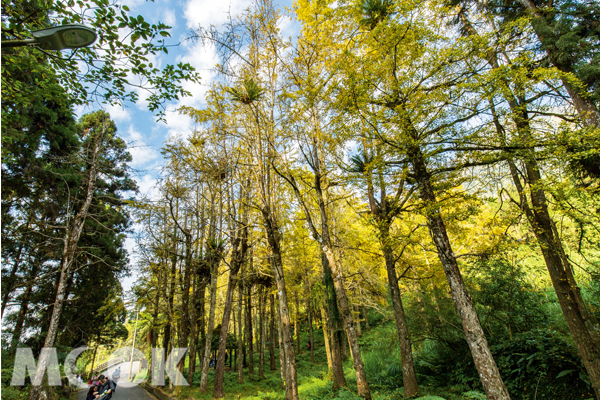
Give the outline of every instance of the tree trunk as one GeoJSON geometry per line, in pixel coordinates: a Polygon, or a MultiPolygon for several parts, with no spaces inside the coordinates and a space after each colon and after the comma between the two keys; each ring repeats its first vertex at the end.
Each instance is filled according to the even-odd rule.
{"type": "Polygon", "coordinates": [[[337,303],[337,297],[327,259],[322,253],[322,261],[324,285],[326,289],[328,306],[328,313],[325,321],[327,325],[323,327],[324,333],[328,331],[331,337],[329,339],[331,363],[332,367],[333,389],[336,390],[347,385],[343,371],[342,338],[342,332],[340,328],[341,320],[337,303]]]}
{"type": "MultiPolygon", "coordinates": [[[[572,268],[564,252],[563,245],[550,215],[540,170],[534,154],[534,149],[530,149],[524,156],[526,182],[528,183],[531,205],[524,192],[524,188],[519,173],[513,160],[509,160],[509,167],[515,188],[519,194],[520,206],[528,220],[539,245],[562,311],[583,363],[589,376],[596,395],[600,400],[600,341],[589,319],[586,305],[581,295],[579,287],[572,273],[572,268]]],[[[527,108],[518,104],[526,104],[524,99],[510,97],[508,101],[515,116],[515,122],[518,132],[525,142],[531,142],[532,137],[527,108]]],[[[498,121],[495,116],[499,136],[504,140],[498,121]]],[[[493,67],[497,68],[498,64],[493,58],[490,63],[493,67]]]]}
{"type": "Polygon", "coordinates": [[[295,333],[297,341],[297,354],[301,354],[301,347],[300,330],[300,326],[299,322],[300,312],[299,301],[297,293],[296,293],[294,297],[295,299],[295,333]]]}
{"type": "Polygon", "coordinates": [[[368,319],[368,312],[366,307],[364,305],[362,308],[362,312],[364,317],[365,323],[365,330],[368,331],[370,330],[370,325],[368,319]]]}
{"type": "Polygon", "coordinates": [[[259,291],[259,308],[258,312],[259,316],[259,334],[260,338],[259,347],[259,366],[258,375],[259,379],[264,379],[265,343],[265,311],[265,304],[264,287],[261,287],[259,291]]]}
{"type": "Polygon", "coordinates": [[[206,322],[205,313],[205,296],[207,281],[204,277],[202,287],[200,292],[199,303],[199,309],[198,313],[200,317],[198,324],[198,338],[197,342],[200,350],[197,353],[198,361],[201,369],[202,369],[202,365],[205,347],[206,322]]]}
{"type": "Polygon", "coordinates": [[[356,315],[356,322],[357,320],[356,327],[358,337],[362,337],[362,333],[361,322],[359,306],[357,305],[356,305],[352,308],[354,308],[354,315],[356,315]]]}
{"type": "Polygon", "coordinates": [[[270,302],[270,329],[269,346],[270,366],[270,370],[273,371],[276,369],[275,352],[275,298],[274,294],[269,294],[270,302]]]}
{"type": "Polygon", "coordinates": [[[266,230],[266,234],[272,258],[271,263],[279,295],[279,308],[281,315],[282,332],[285,351],[286,370],[286,389],[289,391],[288,400],[298,400],[297,376],[293,337],[291,333],[291,328],[290,315],[288,307],[288,299],[280,248],[279,238],[280,236],[279,228],[270,208],[265,204],[261,209],[266,230]]]}
{"type": "MultiPolygon", "coordinates": [[[[93,376],[94,367],[97,351],[99,346],[100,345],[96,344],[93,355],[89,374],[88,379],[89,381],[93,376]]],[[[98,339],[99,341],[99,336],[98,339]]]]}
{"type": "MultiPolygon", "coordinates": [[[[412,347],[399,287],[395,266],[396,261],[391,249],[388,245],[384,245],[383,248],[386,267],[388,276],[388,280],[398,335],[401,353],[402,369],[404,391],[405,397],[410,397],[414,395],[418,392],[418,387],[412,353],[412,347]]],[[[386,243],[388,239],[386,235],[383,239],[386,243]]]]}
{"type": "Polygon", "coordinates": [[[240,278],[238,286],[238,300],[237,317],[238,321],[237,334],[237,355],[236,359],[237,363],[238,379],[238,384],[242,384],[244,380],[243,375],[243,360],[242,355],[243,351],[242,328],[242,321],[243,299],[243,284],[240,278]]]}
{"type": "MultiPolygon", "coordinates": [[[[161,288],[160,271],[157,277],[156,291],[154,300],[152,318],[152,322],[150,332],[150,341],[149,345],[150,349],[157,348],[158,336],[157,321],[159,313],[159,304],[160,300],[161,288]]],[[[148,371],[153,371],[154,366],[152,362],[152,358],[148,357],[150,360],[148,367],[148,371]]],[[[161,264],[164,265],[164,260],[161,264]]]]}
{"type": "Polygon", "coordinates": [[[232,267],[230,273],[225,302],[222,322],[219,342],[219,346],[215,371],[215,375],[213,397],[216,398],[222,398],[225,396],[224,391],[224,379],[225,357],[227,340],[231,310],[235,288],[237,281],[237,269],[234,271],[232,267]]]}
{"type": "Polygon", "coordinates": [[[321,309],[322,318],[323,322],[322,327],[324,337],[324,341],[327,359],[328,367],[328,375],[333,376],[333,364],[332,360],[331,341],[328,332],[330,332],[328,320],[324,306],[321,309]]]}
{"type": "MultiPolygon", "coordinates": [[[[559,70],[565,74],[574,74],[573,66],[569,63],[561,60],[560,50],[556,44],[559,38],[554,34],[552,25],[557,22],[553,20],[547,21],[541,11],[532,0],[520,0],[520,3],[532,14],[532,26],[542,45],[542,47],[546,52],[551,63],[559,70]]],[[[600,126],[600,111],[595,105],[594,101],[586,90],[575,86],[569,81],[563,77],[561,77],[564,86],[572,100],[582,120],[586,126],[593,128],[600,126]]]]}
{"type": "MultiPolygon", "coordinates": [[[[68,227],[64,240],[64,244],[61,264],[59,269],[60,273],[59,283],[53,310],[47,335],[44,344],[45,349],[54,347],[59,327],[59,323],[63,305],[65,300],[65,293],[67,289],[67,281],[71,274],[71,267],[75,257],[78,243],[88,212],[90,206],[94,196],[98,169],[98,162],[100,154],[103,148],[104,139],[108,132],[109,127],[109,123],[105,117],[98,135],[94,140],[94,146],[89,163],[89,170],[87,176],[87,187],[85,200],[81,208],[75,217],[70,227],[68,227]]],[[[42,352],[38,362],[38,366],[30,393],[30,400],[41,400],[45,398],[41,384],[50,359],[50,352],[42,352]]]]}
{"type": "Polygon", "coordinates": [[[584,316],[585,312],[577,301],[577,295],[574,290],[576,286],[571,285],[566,269],[563,265],[560,253],[562,246],[561,240],[553,235],[552,225],[543,194],[539,192],[531,195],[534,215],[533,230],[538,241],[563,313],[578,350],[580,356],[588,374],[597,398],[600,399],[600,346],[595,333],[587,328],[584,316]]]}
{"type": "Polygon", "coordinates": [[[248,365],[248,374],[254,374],[253,351],[253,345],[252,306],[252,296],[251,298],[252,287],[250,284],[247,288],[246,313],[246,339],[247,343],[248,365]]]}
{"type": "Polygon", "coordinates": [[[545,193],[542,186],[541,175],[535,159],[530,158],[525,161],[526,174],[530,189],[531,206],[529,205],[519,174],[513,161],[509,159],[509,165],[514,184],[520,196],[520,205],[532,227],[533,232],[538,242],[562,311],[583,363],[585,367],[597,397],[600,398],[600,345],[597,337],[587,318],[587,310],[579,292],[579,288],[570,270],[571,266],[565,256],[561,240],[557,233],[549,213],[545,193]]]}
{"type": "MultiPolygon", "coordinates": [[[[324,244],[323,250],[328,260],[331,270],[337,297],[339,310],[343,320],[345,329],[349,342],[357,378],[358,394],[366,399],[371,399],[371,395],[362,360],[359,343],[346,293],[343,282],[342,272],[337,263],[330,247],[324,244]]],[[[323,232],[326,232],[325,227],[323,232]]]]}
{"type": "Polygon", "coordinates": [[[338,332],[342,335],[340,341],[341,344],[342,358],[346,362],[348,358],[348,349],[349,339],[347,335],[347,332],[343,331],[338,332]]]}
{"type": "MultiPolygon", "coordinates": [[[[519,196],[519,206],[527,218],[537,239],[562,311],[583,363],[587,371],[597,397],[600,398],[600,341],[589,320],[586,306],[572,272],[572,268],[564,253],[563,245],[548,210],[547,201],[539,168],[533,148],[524,153],[525,180],[529,185],[531,204],[525,193],[520,174],[513,160],[507,160],[512,179],[519,196]]],[[[526,99],[505,91],[504,96],[510,107],[517,130],[524,143],[533,142],[526,99]]],[[[503,129],[492,102],[491,105],[493,120],[500,140],[503,145],[506,141],[503,129]]],[[[499,65],[496,53],[489,53],[486,59],[492,68],[498,69],[499,65]]],[[[461,16],[461,20],[473,35],[478,34],[465,16],[461,16]]],[[[585,106],[577,107],[579,112],[592,118],[593,114],[590,109],[584,110],[585,106]]],[[[588,126],[598,125],[597,116],[595,120],[587,118],[588,126]]],[[[565,81],[565,86],[571,95],[569,83],[565,81]]],[[[529,0],[522,0],[526,4],[529,0]]]]}
{"type": "Polygon", "coordinates": [[[309,332],[309,338],[311,358],[311,362],[313,363],[315,362],[314,357],[314,342],[313,331],[312,310],[312,306],[310,296],[310,291],[309,289],[309,294],[307,297],[307,306],[306,304],[309,332]]]}
{"type": "MultiPolygon", "coordinates": [[[[366,399],[371,399],[371,395],[363,363],[355,327],[351,311],[343,281],[343,273],[334,255],[332,248],[332,243],[329,231],[329,216],[326,209],[326,205],[323,191],[321,187],[321,179],[319,163],[316,161],[315,174],[315,189],[319,206],[321,221],[321,250],[327,259],[333,281],[337,299],[337,303],[344,325],[345,330],[348,337],[357,379],[358,394],[366,399]]],[[[319,160],[317,145],[315,144],[314,151],[315,155],[314,160],[319,160]]]]}
{"type": "MultiPolygon", "coordinates": [[[[508,400],[510,397],[503,382],[496,364],[491,353],[472,300],[463,281],[460,271],[447,234],[445,224],[441,216],[436,197],[432,187],[430,174],[427,170],[423,155],[419,147],[411,146],[408,150],[407,154],[414,170],[414,175],[420,190],[420,196],[427,208],[427,218],[431,236],[436,246],[438,254],[449,284],[453,300],[462,322],[467,342],[469,346],[486,395],[489,400],[508,400]]],[[[417,137],[416,132],[411,132],[413,139],[417,137]]]]}
{"type": "MultiPolygon", "coordinates": [[[[212,261],[211,264],[211,275],[210,298],[210,307],[208,325],[205,337],[206,337],[205,341],[204,354],[202,362],[200,389],[201,393],[207,393],[208,389],[208,374],[211,355],[212,339],[212,334],[214,329],[216,304],[218,269],[218,262],[212,261]]],[[[214,251],[213,249],[208,251],[214,251]]]]}
{"type": "Polygon", "coordinates": [[[172,337],[174,333],[174,325],[172,316],[174,303],[176,285],[177,257],[176,227],[173,234],[173,244],[174,242],[173,253],[171,259],[171,268],[170,273],[166,274],[167,284],[170,284],[167,305],[168,309],[167,312],[169,317],[164,329],[163,347],[165,350],[166,354],[170,354],[171,349],[172,337]]]}
{"type": "Polygon", "coordinates": [[[286,388],[286,398],[288,393],[286,382],[285,365],[286,365],[285,356],[285,348],[283,344],[283,337],[281,319],[281,314],[278,308],[277,315],[278,322],[277,323],[278,329],[279,351],[281,381],[282,388],[286,388]]]}

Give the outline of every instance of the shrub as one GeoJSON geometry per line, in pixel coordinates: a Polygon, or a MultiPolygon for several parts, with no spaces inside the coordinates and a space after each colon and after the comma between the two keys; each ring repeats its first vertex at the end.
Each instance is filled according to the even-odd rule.
{"type": "Polygon", "coordinates": [[[569,399],[594,397],[583,367],[573,345],[553,332],[535,330],[517,336],[515,340],[494,346],[492,350],[507,387],[513,398],[522,400],[537,399],[569,399]]]}

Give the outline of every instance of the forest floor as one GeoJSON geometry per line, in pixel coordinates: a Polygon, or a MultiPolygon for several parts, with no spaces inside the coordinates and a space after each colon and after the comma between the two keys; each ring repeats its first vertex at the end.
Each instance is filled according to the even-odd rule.
{"type": "MultiPolygon", "coordinates": [[[[300,399],[313,400],[327,399],[362,400],[357,394],[356,380],[350,356],[343,364],[348,387],[333,391],[331,381],[327,375],[328,371],[322,330],[314,329],[314,353],[315,363],[312,362],[310,352],[307,348],[309,337],[307,332],[301,332],[300,341],[301,352],[297,354],[298,388],[300,399]]],[[[225,373],[225,383],[224,387],[226,399],[247,400],[274,400],[284,399],[284,391],[281,387],[278,350],[275,351],[277,369],[273,371],[269,368],[268,344],[265,353],[265,359],[264,378],[260,379],[258,375],[258,352],[254,356],[254,374],[248,375],[248,369],[244,367],[244,383],[238,385],[237,378],[237,372],[228,368],[225,373]]],[[[396,400],[405,399],[402,387],[402,379],[388,380],[382,380],[380,374],[372,378],[368,375],[374,400],[396,400]]],[[[410,399],[421,400],[482,400],[486,398],[482,393],[475,391],[464,392],[421,386],[419,396],[410,399]]],[[[382,339],[389,340],[390,327],[391,321],[373,327],[370,331],[363,331],[363,335],[360,340],[363,357],[366,364],[372,361],[370,355],[371,347],[380,343],[382,339]]],[[[199,387],[200,373],[195,374],[194,381],[190,386],[182,388],[178,399],[192,399],[205,400],[212,399],[212,387],[215,371],[211,369],[209,376],[209,392],[205,394],[200,393],[199,387]]]]}

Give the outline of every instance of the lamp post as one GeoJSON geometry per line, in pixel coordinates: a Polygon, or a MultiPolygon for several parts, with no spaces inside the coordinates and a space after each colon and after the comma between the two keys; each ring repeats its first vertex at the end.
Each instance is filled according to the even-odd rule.
{"type": "Polygon", "coordinates": [[[88,46],[95,42],[97,35],[93,29],[81,24],[69,24],[47,28],[31,32],[34,39],[10,40],[5,40],[1,42],[2,47],[36,46],[44,50],[53,50],[74,49],[88,46]]]}
{"type": "Polygon", "coordinates": [[[138,307],[136,315],[136,319],[135,323],[133,341],[131,353],[130,362],[129,378],[132,383],[133,381],[132,375],[133,357],[135,348],[135,344],[137,331],[137,325],[139,313],[139,307],[138,307]]]}

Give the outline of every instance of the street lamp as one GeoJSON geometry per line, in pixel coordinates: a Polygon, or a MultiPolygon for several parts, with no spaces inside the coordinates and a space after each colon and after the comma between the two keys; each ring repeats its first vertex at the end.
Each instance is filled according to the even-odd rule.
{"type": "Polygon", "coordinates": [[[78,24],[69,24],[38,30],[32,32],[34,39],[12,40],[1,41],[2,47],[15,47],[31,45],[35,45],[44,50],[56,50],[71,49],[89,46],[96,40],[97,36],[96,32],[92,29],[84,25],[78,24]]]}

